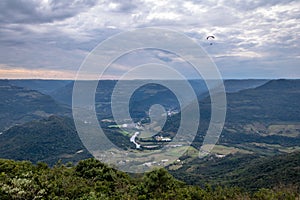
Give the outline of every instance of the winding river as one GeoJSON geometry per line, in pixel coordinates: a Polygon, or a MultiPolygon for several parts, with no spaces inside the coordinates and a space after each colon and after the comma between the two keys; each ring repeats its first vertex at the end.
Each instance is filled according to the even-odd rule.
{"type": "Polygon", "coordinates": [[[130,138],[130,142],[134,143],[135,144],[137,149],[140,148],[140,144],[139,144],[135,142],[135,138],[139,135],[139,132],[135,132],[133,136],[130,138]]]}

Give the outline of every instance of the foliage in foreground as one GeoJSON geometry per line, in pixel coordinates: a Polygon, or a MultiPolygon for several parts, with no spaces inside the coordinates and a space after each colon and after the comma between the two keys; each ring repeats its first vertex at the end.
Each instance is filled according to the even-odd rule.
{"type": "Polygon", "coordinates": [[[0,199],[4,200],[9,199],[77,199],[83,200],[104,199],[195,199],[296,199],[300,197],[296,187],[283,187],[275,189],[261,189],[254,193],[248,193],[236,187],[219,187],[213,188],[209,186],[202,188],[194,186],[189,186],[182,182],[177,180],[164,169],[158,169],[138,177],[134,178],[125,173],[116,170],[94,159],[89,159],[81,161],[75,166],[69,165],[64,165],[58,162],[54,167],[50,168],[44,163],[39,163],[36,165],[26,161],[15,161],[2,159],[0,162],[0,199]]]}

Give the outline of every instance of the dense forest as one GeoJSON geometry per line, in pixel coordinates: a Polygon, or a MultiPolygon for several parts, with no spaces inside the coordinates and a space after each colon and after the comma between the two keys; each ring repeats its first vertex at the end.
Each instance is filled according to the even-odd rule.
{"type": "Polygon", "coordinates": [[[11,199],[76,199],[85,200],[102,199],[189,199],[193,200],[198,199],[300,199],[299,188],[295,185],[280,185],[275,188],[270,189],[262,188],[252,192],[236,187],[217,186],[213,187],[209,185],[202,187],[188,185],[183,182],[176,179],[166,170],[162,168],[143,174],[130,175],[110,167],[92,158],[78,162],[76,165],[58,163],[50,168],[46,163],[40,162],[35,165],[27,161],[17,161],[0,159],[0,197],[2,200],[11,199]]]}
{"type": "Polygon", "coordinates": [[[209,156],[204,159],[193,159],[187,164],[176,170],[172,170],[172,166],[167,167],[172,175],[188,184],[197,185],[204,187],[207,183],[213,186],[238,186],[250,191],[256,191],[260,188],[273,188],[282,185],[295,185],[300,186],[300,151],[291,153],[272,156],[262,156],[255,154],[249,154],[247,155],[238,153],[233,155],[229,155],[224,158],[218,158],[213,156],[209,156]]]}

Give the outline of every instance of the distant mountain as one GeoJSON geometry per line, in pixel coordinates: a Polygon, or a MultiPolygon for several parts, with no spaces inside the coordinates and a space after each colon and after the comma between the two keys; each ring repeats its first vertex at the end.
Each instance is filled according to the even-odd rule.
{"type": "MultiPolygon", "coordinates": [[[[238,124],[242,123],[261,122],[267,123],[274,122],[300,122],[300,80],[272,80],[256,88],[247,89],[243,90],[233,93],[227,93],[227,108],[226,123],[234,123],[238,124]]],[[[202,107],[201,114],[204,120],[210,120],[210,114],[211,104],[209,96],[199,102],[201,109],[202,107]]]]}
{"type": "MultiPolygon", "coordinates": [[[[115,80],[103,80],[99,82],[98,85],[96,93],[96,102],[110,102],[112,92],[117,81],[115,80]]],[[[58,88],[50,93],[51,96],[56,100],[60,102],[71,106],[72,104],[72,95],[74,83],[74,81],[72,81],[62,87],[58,88]]],[[[91,81],[82,81],[85,82],[93,82],[91,81]]]]}
{"type": "Polygon", "coordinates": [[[74,81],[72,81],[67,84],[59,88],[57,88],[50,93],[51,96],[56,100],[62,103],[66,104],[70,106],[72,105],[72,93],[73,89],[74,81]]]}
{"type": "Polygon", "coordinates": [[[34,79],[30,79],[26,80],[22,79],[11,79],[7,81],[12,85],[13,85],[25,88],[27,89],[36,90],[44,94],[50,94],[57,89],[63,87],[72,81],[68,80],[50,80],[34,79]]]}
{"type": "MultiPolygon", "coordinates": [[[[149,106],[156,103],[160,103],[168,109],[174,109],[179,107],[178,101],[174,95],[170,90],[165,87],[161,85],[152,83],[148,84],[143,80],[133,80],[131,81],[125,81],[125,87],[129,88],[134,85],[138,84],[140,86],[132,95],[130,103],[130,107],[132,107],[132,111],[135,115],[140,117],[145,116],[145,112],[148,111],[149,106]]],[[[96,108],[100,118],[112,116],[110,106],[112,93],[117,82],[117,80],[102,80],[99,81],[95,96],[96,108]]],[[[57,89],[50,94],[54,99],[60,102],[68,105],[72,105],[72,94],[73,90],[74,82],[70,82],[70,83],[61,88],[57,89]]],[[[203,98],[206,95],[207,89],[204,82],[200,80],[191,80],[190,83],[196,94],[199,98],[203,98]]],[[[180,87],[182,81],[176,81],[172,80],[168,83],[172,82],[173,85],[177,85],[180,87]]]]}
{"type": "MultiPolygon", "coordinates": [[[[22,87],[27,89],[36,90],[44,94],[47,94],[51,96],[56,100],[67,105],[71,105],[72,101],[72,93],[73,89],[74,81],[70,80],[53,80],[31,79],[26,80],[20,79],[11,79],[6,81],[11,85],[22,87]]],[[[224,80],[224,83],[226,91],[231,93],[250,88],[254,88],[259,86],[263,84],[269,80],[260,79],[256,80],[257,79],[244,79],[246,80],[240,79],[242,80],[224,80]]],[[[207,88],[205,84],[204,80],[189,80],[192,87],[195,91],[197,95],[203,97],[207,95],[207,88]]],[[[104,80],[100,83],[106,85],[102,88],[106,91],[112,91],[117,81],[115,80],[104,80]]]]}
{"type": "Polygon", "coordinates": [[[227,117],[228,121],[233,122],[243,122],[248,123],[252,121],[273,122],[283,121],[290,122],[300,122],[300,80],[283,80],[272,80],[256,88],[244,90],[236,93],[228,94],[227,97],[228,104],[227,109],[227,117]]]}
{"type": "Polygon", "coordinates": [[[0,134],[0,152],[1,158],[5,158],[17,160],[29,160],[35,163],[39,161],[43,161],[49,164],[54,164],[60,159],[64,162],[70,161],[75,162],[86,158],[91,157],[83,145],[77,133],[72,119],[65,117],[51,116],[48,118],[29,122],[22,125],[14,126],[0,134]]]}
{"type": "Polygon", "coordinates": [[[21,124],[35,119],[39,119],[53,114],[64,115],[71,112],[69,108],[58,103],[54,99],[47,95],[41,93],[35,90],[27,89],[22,87],[10,85],[9,81],[0,81],[0,110],[1,108],[0,117],[0,132],[12,126],[17,124],[21,124]]]}
{"type": "Polygon", "coordinates": [[[264,84],[270,80],[264,79],[234,79],[224,80],[224,85],[227,93],[231,93],[238,92],[242,90],[254,88],[258,87],[264,84]]]}
{"type": "MultiPolygon", "coordinates": [[[[57,87],[49,93],[54,99],[67,105],[71,105],[72,101],[72,93],[73,89],[74,81],[61,81],[61,83],[58,81],[53,81],[50,83],[58,85],[62,85],[62,87],[57,87]]],[[[260,79],[262,80],[248,79],[246,80],[224,80],[224,84],[225,86],[226,92],[237,92],[245,89],[254,88],[259,86],[267,82],[269,80],[260,79]]],[[[101,98],[111,95],[117,80],[100,80],[98,87],[98,93],[97,98],[98,102],[101,98]]],[[[207,89],[206,85],[204,80],[189,80],[189,83],[194,90],[197,96],[201,98],[208,96],[207,89]]],[[[182,83],[179,81],[172,81],[174,85],[179,85],[182,83]]],[[[143,86],[143,80],[140,81],[141,87],[143,86]]],[[[134,81],[128,81],[129,86],[134,81]]],[[[160,90],[159,86],[157,90],[160,90]]]]}

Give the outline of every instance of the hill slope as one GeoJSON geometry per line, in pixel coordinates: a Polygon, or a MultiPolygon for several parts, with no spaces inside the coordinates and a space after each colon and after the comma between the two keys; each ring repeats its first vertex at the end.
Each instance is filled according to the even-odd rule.
{"type": "Polygon", "coordinates": [[[227,119],[232,122],[235,121],[241,122],[258,121],[272,122],[277,121],[291,121],[300,122],[300,80],[272,80],[263,85],[258,87],[254,89],[250,89],[227,95],[228,107],[228,114],[227,119]]]}
{"type": "Polygon", "coordinates": [[[0,81],[0,110],[1,108],[0,117],[0,132],[12,126],[17,124],[21,124],[35,119],[39,119],[43,117],[46,117],[52,114],[64,115],[71,112],[69,108],[61,105],[49,96],[41,93],[37,91],[16,86],[10,85],[9,81],[0,81]]]}
{"type": "Polygon", "coordinates": [[[90,157],[90,154],[86,151],[79,138],[75,129],[73,122],[70,118],[54,116],[48,117],[50,118],[29,122],[22,125],[15,126],[3,132],[0,136],[0,154],[2,158],[5,158],[19,160],[29,160],[33,162],[43,161],[49,164],[54,164],[60,159],[64,162],[71,161],[76,162],[84,158],[90,157]]]}
{"type": "Polygon", "coordinates": [[[191,184],[200,185],[204,186],[207,182],[213,185],[219,185],[236,186],[246,188],[250,190],[256,190],[261,187],[270,188],[282,185],[300,185],[300,151],[293,153],[273,156],[271,157],[261,157],[258,155],[242,155],[244,154],[231,155],[224,158],[219,158],[212,156],[205,159],[195,159],[179,169],[171,171],[172,174],[179,179],[191,184]]]}
{"type": "Polygon", "coordinates": [[[49,94],[56,90],[57,89],[62,87],[72,81],[68,80],[52,80],[34,79],[25,79],[27,80],[19,79],[12,79],[8,80],[11,85],[17,86],[33,90],[36,90],[44,94],[49,94]]]}

